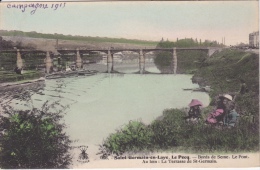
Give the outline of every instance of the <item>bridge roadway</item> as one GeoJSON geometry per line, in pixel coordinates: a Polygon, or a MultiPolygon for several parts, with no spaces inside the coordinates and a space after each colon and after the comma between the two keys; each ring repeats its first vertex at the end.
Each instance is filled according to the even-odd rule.
{"type": "MultiPolygon", "coordinates": [[[[82,68],[83,62],[81,58],[82,53],[83,54],[87,54],[91,52],[101,52],[107,54],[107,71],[108,73],[113,72],[113,56],[114,54],[119,52],[128,51],[135,52],[139,54],[139,69],[141,74],[145,72],[145,54],[150,52],[159,51],[164,51],[171,52],[173,56],[172,59],[172,71],[175,75],[176,74],[177,66],[177,51],[188,50],[194,50],[205,51],[209,54],[207,55],[210,56],[216,51],[218,51],[222,49],[220,48],[196,47],[193,47],[189,48],[155,48],[133,49],[113,49],[115,48],[107,49],[81,49],[77,48],[76,50],[70,49],[57,49],[57,51],[61,54],[76,54],[76,66],[78,69],[82,68]]],[[[3,53],[17,53],[17,67],[22,70],[23,66],[22,55],[28,54],[29,53],[46,54],[45,62],[46,64],[46,72],[49,73],[50,67],[52,67],[53,66],[52,61],[50,54],[52,52],[39,50],[22,49],[19,49],[15,50],[0,50],[0,54],[3,53]]]]}
{"type": "MultiPolygon", "coordinates": [[[[114,54],[119,52],[128,51],[139,53],[140,53],[141,50],[143,53],[144,54],[155,51],[164,51],[173,52],[173,49],[176,49],[177,51],[182,50],[192,50],[209,51],[209,48],[197,48],[193,47],[195,48],[153,48],[135,49],[81,49],[79,50],[80,54],[83,54],[93,52],[102,52],[108,54],[108,52],[109,50],[111,54],[114,54]]],[[[65,49],[58,49],[57,51],[62,54],[71,53],[75,53],[76,51],[77,50],[65,49]]]]}
{"type": "MultiPolygon", "coordinates": [[[[77,50],[81,51],[80,52],[80,54],[84,54],[92,52],[102,52],[108,54],[108,51],[110,51],[112,55],[113,54],[120,52],[126,51],[130,51],[138,53],[142,50],[144,54],[147,53],[154,51],[166,51],[171,52],[175,49],[178,51],[181,50],[198,50],[203,51],[216,50],[220,48],[216,48],[198,47],[191,47],[191,48],[153,48],[135,49],[74,49],[57,49],[57,51],[61,54],[76,53],[77,50]]],[[[0,50],[0,53],[17,53],[18,50],[21,54],[34,53],[46,53],[47,51],[40,50],[22,49],[19,49],[15,50],[0,50]]]]}

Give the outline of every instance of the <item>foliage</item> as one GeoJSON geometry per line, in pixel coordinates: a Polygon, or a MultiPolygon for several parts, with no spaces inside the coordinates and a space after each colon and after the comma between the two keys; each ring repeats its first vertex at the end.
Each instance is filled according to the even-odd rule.
{"type": "MultiPolygon", "coordinates": [[[[37,47],[34,44],[30,43],[26,45],[24,44],[20,41],[14,42],[9,40],[9,41],[4,40],[2,36],[0,36],[0,50],[11,50],[15,48],[22,49],[26,48],[27,49],[34,49],[37,47]]],[[[0,29],[0,33],[1,35],[1,31],[0,29]]]]}
{"type": "MultiPolygon", "coordinates": [[[[195,74],[193,78],[194,82],[198,83],[202,86],[209,85],[213,90],[208,94],[213,98],[219,94],[228,93],[235,97],[236,109],[241,114],[241,118],[250,117],[251,121],[253,121],[255,129],[259,127],[259,69],[258,67],[259,63],[259,59],[258,55],[252,53],[248,53],[240,50],[235,50],[227,49],[215,54],[211,57],[203,62],[199,70],[195,74]],[[245,94],[241,94],[240,90],[242,82],[245,83],[248,90],[245,94]],[[202,77],[199,82],[195,80],[202,77]]],[[[214,104],[214,99],[211,103],[214,104]]]]}
{"type": "Polygon", "coordinates": [[[7,71],[0,71],[0,83],[5,82],[7,82],[22,81],[26,80],[38,78],[42,76],[42,75],[43,74],[38,71],[26,71],[26,73],[22,74],[23,75],[17,74],[16,73],[12,71],[13,72],[7,71]]]}
{"type": "Polygon", "coordinates": [[[179,73],[184,73],[193,74],[200,68],[202,63],[207,59],[207,51],[197,51],[193,50],[191,51],[187,50],[183,50],[181,51],[177,51],[178,60],[177,63],[178,66],[177,71],[179,73]]]}
{"type": "MultiPolygon", "coordinates": [[[[144,151],[148,148],[151,150],[172,151],[190,151],[198,153],[213,152],[233,152],[254,151],[258,151],[259,138],[258,137],[258,129],[251,128],[255,125],[245,119],[240,120],[235,127],[231,128],[223,126],[214,126],[205,124],[203,119],[196,123],[187,123],[184,118],[185,114],[184,110],[173,109],[163,111],[163,116],[153,122],[145,128],[149,135],[145,135],[145,141],[142,134],[135,134],[135,140],[138,141],[142,140],[144,142],[133,142],[133,138],[122,133],[123,130],[120,130],[115,133],[110,135],[106,140],[104,147],[108,150],[107,152],[111,153],[122,154],[128,152],[132,152],[133,150],[144,151]]],[[[129,125],[122,128],[124,129],[128,129],[129,125]]],[[[204,117],[210,113],[205,113],[204,117]]],[[[139,126],[143,123],[139,122],[139,126]]]]}
{"type": "MultiPolygon", "coordinates": [[[[185,50],[179,51],[177,49],[177,64],[178,66],[177,73],[193,73],[200,67],[202,62],[206,59],[207,55],[206,51],[185,50]]],[[[155,64],[159,70],[163,73],[171,73],[173,69],[173,54],[170,52],[161,51],[155,53],[156,56],[154,60],[155,64]]],[[[192,39],[184,39],[180,40],[176,41],[178,42],[162,41],[158,43],[156,48],[163,48],[184,47],[195,47],[199,46],[198,42],[197,42],[192,39]]]]}
{"type": "MultiPolygon", "coordinates": [[[[157,68],[163,73],[171,73],[173,69],[172,62],[172,57],[173,59],[172,53],[164,51],[158,51],[160,52],[155,52],[155,55],[154,62],[157,68]]],[[[161,40],[157,45],[156,48],[172,48],[174,45],[174,43],[169,41],[165,41],[161,40]]]]}
{"type": "Polygon", "coordinates": [[[148,129],[146,125],[139,121],[130,121],[129,123],[115,133],[110,135],[104,142],[101,146],[100,144],[100,150],[103,150],[103,151],[99,153],[105,155],[103,154],[109,155],[114,154],[118,155],[123,153],[129,151],[133,152],[141,150],[149,149],[151,145],[151,139],[152,133],[150,129],[148,129]],[[104,153],[104,148],[106,148],[106,153],[105,151],[104,153]]]}
{"type": "MultiPolygon", "coordinates": [[[[41,67],[41,68],[45,67],[44,59],[46,58],[46,55],[41,53],[42,54],[38,54],[28,53],[27,54],[23,54],[23,64],[24,64],[23,68],[27,70],[34,70],[41,67]]],[[[7,53],[1,52],[0,57],[1,62],[0,65],[0,69],[9,70],[14,70],[14,69],[16,66],[17,58],[17,54],[15,53],[7,53]]]]}
{"type": "Polygon", "coordinates": [[[180,128],[184,122],[182,121],[182,117],[179,115],[183,113],[181,111],[176,109],[175,111],[174,109],[175,114],[169,114],[170,110],[165,110],[163,114],[162,119],[156,120],[149,126],[152,130],[154,135],[153,136],[153,144],[154,144],[159,147],[157,148],[165,149],[176,146],[179,146],[180,144],[178,140],[180,133],[179,135],[180,128]],[[171,121],[174,120],[176,121],[171,121]]]}
{"type": "Polygon", "coordinates": [[[249,89],[251,89],[256,92],[258,92],[258,74],[259,76],[258,69],[258,63],[259,63],[257,55],[252,53],[248,53],[238,50],[233,50],[227,49],[216,54],[204,61],[201,65],[200,69],[195,73],[194,77],[203,77],[204,81],[198,83],[202,85],[206,84],[211,85],[214,90],[215,95],[221,93],[225,91],[239,91],[240,85],[240,79],[243,79],[246,83],[249,89]]]}
{"type": "Polygon", "coordinates": [[[3,39],[0,35],[0,50],[5,49],[13,49],[13,45],[12,41],[8,41],[4,40],[3,39]]]}
{"type": "Polygon", "coordinates": [[[175,109],[164,111],[163,119],[159,120],[155,120],[157,127],[153,129],[154,134],[162,134],[160,128],[169,128],[165,130],[172,132],[164,135],[155,135],[161,140],[157,140],[154,144],[156,146],[160,146],[162,142],[171,149],[174,150],[179,148],[185,148],[184,151],[190,150],[197,152],[228,152],[251,151],[257,151],[259,139],[258,138],[258,131],[254,129],[247,127],[252,127],[254,124],[246,124],[244,120],[240,120],[239,124],[238,124],[233,128],[229,128],[222,126],[218,127],[205,124],[203,119],[196,124],[186,123],[183,117],[185,114],[183,111],[175,109]],[[173,138],[175,142],[174,146],[172,141],[166,139],[170,139],[173,138]],[[164,122],[167,120],[168,124],[164,122]]]}
{"type": "Polygon", "coordinates": [[[64,111],[65,107],[58,105],[58,103],[49,104],[46,102],[41,109],[23,110],[17,111],[10,107],[6,107],[0,117],[0,127],[3,133],[1,140],[0,164],[1,168],[48,168],[67,168],[71,161],[71,157],[69,153],[70,145],[71,141],[68,137],[63,131],[65,127],[65,124],[61,123],[62,115],[64,111]]]}
{"type": "Polygon", "coordinates": [[[156,56],[154,60],[155,64],[159,66],[160,67],[169,67],[171,65],[172,61],[172,53],[168,52],[165,52],[161,51],[163,52],[158,52],[157,51],[156,56]]]}

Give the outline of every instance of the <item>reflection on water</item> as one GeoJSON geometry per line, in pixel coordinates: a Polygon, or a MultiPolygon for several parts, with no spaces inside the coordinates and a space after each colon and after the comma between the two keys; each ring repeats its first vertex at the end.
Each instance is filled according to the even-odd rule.
{"type": "Polygon", "coordinates": [[[153,63],[144,63],[146,64],[141,63],[141,65],[138,63],[134,64],[128,64],[127,66],[124,64],[117,64],[114,66],[114,70],[115,70],[122,73],[140,73],[141,70],[141,73],[145,73],[143,72],[147,71],[151,73],[160,73],[160,70],[157,69],[153,63]]]}
{"type": "MultiPolygon", "coordinates": [[[[196,98],[203,102],[204,106],[209,104],[209,96],[205,93],[186,91],[181,90],[184,88],[194,88],[199,86],[191,83],[191,76],[187,75],[171,75],[151,74],[147,75],[133,74],[109,74],[101,73],[96,75],[87,77],[79,77],[51,80],[46,80],[46,88],[39,94],[33,95],[34,104],[40,105],[46,100],[55,101],[59,100],[64,105],[70,105],[70,108],[65,116],[65,122],[68,126],[67,132],[70,136],[72,140],[79,140],[73,144],[76,146],[84,145],[88,147],[89,160],[100,159],[96,154],[98,151],[98,146],[109,134],[114,132],[118,128],[132,120],[142,120],[146,125],[162,114],[162,111],[167,108],[179,108],[186,107],[190,100],[196,98]]],[[[79,150],[73,150],[75,155],[81,154],[79,150]]],[[[75,159],[74,165],[78,163],[75,159]]],[[[152,69],[156,70],[156,68],[149,68],[152,69]]]]}

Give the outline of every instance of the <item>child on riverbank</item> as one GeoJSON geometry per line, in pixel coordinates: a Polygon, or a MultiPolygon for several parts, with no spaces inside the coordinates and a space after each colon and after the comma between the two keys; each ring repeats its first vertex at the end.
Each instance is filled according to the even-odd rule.
{"type": "Polygon", "coordinates": [[[239,115],[235,110],[235,103],[233,102],[232,101],[229,105],[228,112],[224,117],[223,121],[225,126],[227,126],[229,128],[234,127],[239,117],[239,115]]]}
{"type": "Polygon", "coordinates": [[[203,105],[201,101],[200,103],[200,101],[196,99],[192,99],[192,100],[188,106],[190,107],[188,114],[187,118],[186,116],[185,118],[187,122],[191,122],[189,121],[194,122],[195,120],[195,122],[199,120],[201,117],[201,108],[199,108],[203,105]]]}

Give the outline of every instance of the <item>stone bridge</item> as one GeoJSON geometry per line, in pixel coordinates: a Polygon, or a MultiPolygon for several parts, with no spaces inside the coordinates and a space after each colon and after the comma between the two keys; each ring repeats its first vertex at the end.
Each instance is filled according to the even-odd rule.
{"type": "MultiPolygon", "coordinates": [[[[178,51],[187,50],[206,51],[209,58],[214,52],[223,50],[221,49],[223,48],[210,47],[212,48],[202,47],[203,48],[198,47],[194,47],[192,48],[155,48],[133,49],[81,49],[77,48],[76,50],[66,49],[58,49],[57,51],[61,54],[71,54],[75,56],[76,54],[76,67],[78,68],[82,68],[83,63],[81,57],[84,54],[88,54],[92,52],[96,52],[105,53],[107,56],[107,72],[110,73],[114,71],[113,68],[114,65],[113,60],[113,56],[115,53],[127,51],[135,52],[135,53],[139,54],[139,70],[142,75],[145,71],[145,54],[150,53],[148,52],[165,51],[172,53],[172,73],[176,74],[177,66],[177,55],[178,51]]],[[[20,49],[22,50],[16,49],[18,50],[1,50],[0,53],[16,53],[17,55],[17,66],[19,69],[23,68],[23,63],[22,56],[29,53],[44,53],[46,56],[45,61],[47,73],[49,73],[50,67],[54,66],[52,65],[52,59],[49,51],[33,50],[28,50],[20,49]]]]}

